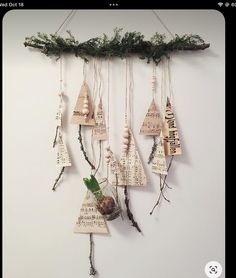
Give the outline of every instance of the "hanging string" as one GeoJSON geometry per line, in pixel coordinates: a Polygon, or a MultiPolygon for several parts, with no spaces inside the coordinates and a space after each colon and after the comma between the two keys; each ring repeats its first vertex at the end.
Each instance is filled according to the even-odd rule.
{"type": "Polygon", "coordinates": [[[62,76],[62,57],[60,57],[59,61],[60,59],[60,92],[62,92],[62,81],[63,83],[62,76]]]}
{"type": "Polygon", "coordinates": [[[153,60],[152,67],[152,98],[155,99],[156,91],[157,82],[156,77],[156,66],[153,60]]]}
{"type": "Polygon", "coordinates": [[[76,11],[77,10],[73,10],[69,12],[69,13],[59,27],[55,33],[56,36],[57,34],[61,29],[63,26],[69,19],[71,16],[71,18],[75,15],[76,11]],[[74,14],[72,17],[73,12],[74,14]]]}
{"type": "Polygon", "coordinates": [[[165,60],[162,60],[161,63],[161,70],[162,68],[161,77],[161,112],[163,120],[165,119],[166,97],[167,99],[166,93],[165,78],[164,80],[165,72],[165,60]]]}
{"type": "Polygon", "coordinates": [[[129,66],[129,92],[127,97],[127,101],[129,109],[129,125],[131,129],[132,127],[133,110],[133,105],[130,104],[133,103],[129,100],[133,99],[133,88],[134,84],[133,77],[133,60],[132,58],[133,57],[129,58],[129,64],[128,62],[129,66]]]}
{"type": "Polygon", "coordinates": [[[170,35],[172,38],[176,38],[175,37],[173,34],[166,25],[157,13],[156,11],[152,10],[153,13],[158,20],[170,35]]]}
{"type": "Polygon", "coordinates": [[[102,78],[101,70],[102,68],[102,60],[99,60],[98,66],[98,70],[99,82],[99,87],[98,94],[100,100],[102,96],[101,93],[102,78]]]}
{"type": "MultiPolygon", "coordinates": [[[[110,115],[109,117],[110,113],[110,60],[108,57],[107,66],[107,140],[108,148],[110,145],[110,115]]],[[[109,166],[107,163],[107,170],[106,168],[107,172],[106,175],[107,181],[108,183],[109,177],[109,166]]]]}
{"type": "Polygon", "coordinates": [[[128,84],[127,86],[128,82],[128,58],[126,58],[126,75],[125,79],[126,77],[125,82],[126,82],[125,85],[126,83],[125,94],[125,124],[128,124],[127,111],[128,107],[127,103],[128,91],[128,84]]]}
{"type": "Polygon", "coordinates": [[[93,100],[95,104],[96,102],[96,101],[98,93],[98,63],[97,59],[94,59],[93,66],[94,74],[93,89],[93,100]]]}
{"type": "Polygon", "coordinates": [[[84,60],[83,67],[83,77],[84,81],[82,82],[86,83],[87,79],[87,64],[84,60]]]}
{"type": "Polygon", "coordinates": [[[171,77],[170,62],[170,58],[171,60],[170,56],[167,60],[167,65],[168,79],[169,89],[169,93],[171,104],[173,101],[173,94],[172,81],[171,77]]]}
{"type": "MultiPolygon", "coordinates": [[[[91,96],[93,100],[94,104],[95,102],[96,90],[97,77],[96,79],[96,60],[94,57],[93,62],[93,87],[91,96]]],[[[94,140],[92,138],[92,134],[91,132],[91,137],[90,142],[91,140],[92,157],[92,164],[95,165],[96,165],[96,158],[94,146],[94,140]]],[[[95,170],[95,172],[93,175],[95,176],[98,170],[98,168],[95,169],[97,170],[93,169],[91,169],[91,175],[93,171],[94,170],[95,170]]]]}

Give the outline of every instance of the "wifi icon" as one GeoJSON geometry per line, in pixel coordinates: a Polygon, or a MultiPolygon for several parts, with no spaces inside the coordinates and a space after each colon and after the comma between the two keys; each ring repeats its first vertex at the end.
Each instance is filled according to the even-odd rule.
{"type": "Polygon", "coordinates": [[[217,4],[221,7],[223,4],[224,3],[220,2],[217,4]]]}

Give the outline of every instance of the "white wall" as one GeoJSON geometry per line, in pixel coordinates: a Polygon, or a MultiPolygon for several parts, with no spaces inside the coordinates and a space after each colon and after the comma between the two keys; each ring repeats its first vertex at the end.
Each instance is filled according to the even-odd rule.
{"type": "MultiPolygon", "coordinates": [[[[213,10],[162,10],[158,13],[172,32],[181,35],[187,33],[199,34],[211,45],[210,49],[198,52],[180,53],[173,55],[171,66],[175,111],[183,148],[183,155],[176,158],[168,180],[173,189],[165,191],[172,204],[162,202],[161,207],[150,217],[149,212],[158,194],[158,181],[145,162],[145,168],[149,183],[147,187],[130,191],[133,212],[143,231],[143,236],[136,232],[127,221],[117,220],[109,224],[110,236],[94,236],[95,244],[95,264],[101,278],[135,277],[162,278],[205,278],[204,267],[208,261],[217,260],[224,266],[224,117],[225,94],[224,87],[224,49],[225,23],[222,14],[213,10]]],[[[37,32],[54,33],[67,14],[69,10],[13,10],[6,14],[3,21],[4,139],[4,250],[5,278],[83,278],[88,277],[88,261],[89,243],[87,235],[74,234],[73,230],[86,191],[81,178],[89,175],[89,167],[83,160],[77,140],[77,127],[68,123],[82,82],[82,61],[73,57],[67,58],[64,65],[64,88],[67,98],[67,107],[64,120],[66,139],[72,159],[73,165],[64,176],[63,182],[55,194],[51,189],[58,170],[55,165],[56,154],[52,147],[55,125],[54,119],[58,102],[59,78],[59,69],[58,64],[36,51],[31,51],[23,46],[24,38],[37,32]]],[[[111,34],[114,27],[123,27],[125,31],[141,31],[148,39],[156,31],[164,33],[164,29],[149,10],[85,11],[78,11],[62,34],[69,28],[81,42],[104,33],[111,34]]],[[[146,162],[153,140],[138,134],[141,123],[151,100],[151,67],[141,60],[134,59],[133,130],[142,160],[146,162]]],[[[116,154],[120,153],[123,122],[124,98],[124,62],[117,59],[111,67],[111,145],[116,154]]]]}

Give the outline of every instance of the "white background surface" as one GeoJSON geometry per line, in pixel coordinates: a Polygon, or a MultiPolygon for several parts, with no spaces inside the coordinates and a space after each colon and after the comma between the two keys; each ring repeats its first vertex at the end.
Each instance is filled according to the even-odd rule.
{"type": "MultiPolygon", "coordinates": [[[[149,278],[203,278],[205,263],[214,260],[224,265],[224,103],[224,32],[225,24],[223,16],[215,10],[175,11],[163,10],[158,13],[172,32],[181,35],[187,33],[198,34],[211,44],[210,49],[204,51],[174,54],[172,58],[171,67],[174,96],[174,107],[182,143],[183,155],[175,159],[169,178],[169,184],[174,188],[165,192],[172,204],[162,202],[161,207],[150,217],[149,212],[157,197],[158,192],[158,177],[152,174],[146,162],[152,145],[152,139],[137,134],[151,100],[151,66],[142,60],[134,59],[133,130],[140,154],[145,164],[145,169],[149,183],[147,187],[130,190],[132,210],[143,231],[143,236],[136,232],[126,219],[123,223],[120,219],[109,223],[110,236],[95,235],[95,265],[99,272],[99,278],[116,278],[120,277],[149,278]]],[[[4,278],[82,278],[89,277],[88,270],[89,239],[87,235],[74,234],[73,230],[86,191],[81,178],[89,175],[89,168],[83,159],[77,140],[77,127],[68,123],[82,82],[82,61],[73,57],[67,58],[64,65],[64,88],[67,107],[63,121],[66,141],[72,158],[73,166],[67,170],[62,183],[56,193],[50,190],[59,170],[55,166],[56,154],[52,147],[55,125],[54,119],[58,103],[59,77],[59,64],[36,51],[31,51],[23,46],[24,38],[37,32],[54,33],[69,12],[65,10],[40,10],[34,11],[14,10],[7,13],[3,21],[4,139],[5,178],[4,185],[4,278]]],[[[67,27],[81,41],[106,33],[111,34],[114,27],[123,27],[125,31],[140,31],[148,39],[157,31],[164,34],[164,30],[150,10],[108,11],[78,11],[67,27]]],[[[123,122],[125,80],[124,61],[117,59],[111,65],[111,147],[118,156],[121,149],[123,122]]],[[[106,72],[104,67],[104,82],[106,72]]],[[[86,135],[88,139],[90,131],[86,135]]]]}

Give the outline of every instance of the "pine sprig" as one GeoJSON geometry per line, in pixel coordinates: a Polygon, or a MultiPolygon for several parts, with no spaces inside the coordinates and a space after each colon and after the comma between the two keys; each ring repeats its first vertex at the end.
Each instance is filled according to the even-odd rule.
{"type": "Polygon", "coordinates": [[[63,38],[56,34],[47,35],[47,34],[38,32],[36,36],[26,37],[24,43],[25,47],[30,47],[35,48],[47,56],[52,57],[60,58],[61,55],[65,53],[74,55],[83,59],[88,62],[90,57],[103,58],[118,57],[122,59],[128,57],[135,55],[142,59],[146,59],[148,63],[152,60],[157,64],[160,62],[161,58],[165,56],[168,57],[169,52],[188,50],[203,50],[209,47],[210,43],[205,43],[203,39],[198,35],[185,35],[181,36],[175,35],[175,37],[167,43],[165,35],[156,33],[154,35],[149,41],[144,39],[144,35],[139,32],[126,32],[122,37],[121,32],[123,30],[115,27],[113,36],[110,38],[105,34],[100,37],[96,37],[80,43],[71,33],[71,32],[67,30],[68,38],[63,38]]]}

